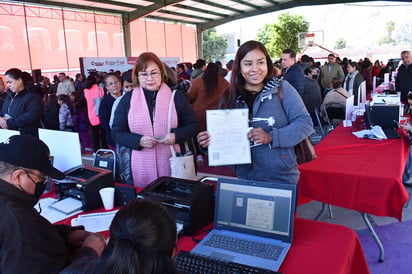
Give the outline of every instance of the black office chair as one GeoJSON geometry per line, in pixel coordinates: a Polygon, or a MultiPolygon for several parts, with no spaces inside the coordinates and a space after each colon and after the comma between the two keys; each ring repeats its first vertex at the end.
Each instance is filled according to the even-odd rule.
{"type": "Polygon", "coordinates": [[[345,110],[346,106],[341,103],[336,102],[332,102],[325,105],[323,110],[324,118],[325,116],[328,124],[328,131],[329,131],[333,130],[336,126],[344,120],[345,120],[345,110]]]}

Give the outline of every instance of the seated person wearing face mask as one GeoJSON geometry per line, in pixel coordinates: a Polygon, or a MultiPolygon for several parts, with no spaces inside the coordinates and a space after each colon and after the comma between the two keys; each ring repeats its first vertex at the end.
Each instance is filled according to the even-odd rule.
{"type": "Polygon", "coordinates": [[[65,174],[52,167],[49,157],[50,152],[46,144],[34,137],[25,135],[14,135],[0,145],[0,273],[58,273],[73,261],[86,255],[94,254],[101,255],[105,245],[104,237],[99,234],[90,233],[77,228],[60,225],[53,225],[39,214],[33,207],[38,201],[45,188],[46,176],[57,179],[63,179],[65,174]]]}
{"type": "Polygon", "coordinates": [[[318,69],[314,66],[309,66],[311,67],[307,67],[304,71],[305,75],[304,82],[304,92],[302,98],[308,112],[311,114],[314,112],[315,108],[319,109],[322,103],[322,100],[320,87],[318,83],[318,69]]]}

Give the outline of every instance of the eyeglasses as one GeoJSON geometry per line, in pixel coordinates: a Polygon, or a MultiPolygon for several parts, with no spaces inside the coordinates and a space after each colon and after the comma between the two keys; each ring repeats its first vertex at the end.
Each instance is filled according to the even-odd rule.
{"type": "Polygon", "coordinates": [[[160,72],[158,71],[154,71],[150,73],[142,72],[138,73],[138,76],[143,79],[148,79],[149,75],[150,76],[154,79],[159,77],[160,76],[160,72]]]}
{"type": "Polygon", "coordinates": [[[45,176],[37,174],[34,173],[26,170],[24,170],[24,171],[29,178],[33,183],[33,184],[37,185],[35,184],[46,184],[48,182],[49,178],[48,176],[45,176]],[[34,175],[42,179],[40,180],[42,181],[35,182],[37,181],[34,181],[32,177],[31,178],[30,174],[34,175]]]}
{"type": "Polygon", "coordinates": [[[111,82],[107,83],[108,86],[117,85],[121,83],[118,81],[113,81],[115,82],[111,82]]]}

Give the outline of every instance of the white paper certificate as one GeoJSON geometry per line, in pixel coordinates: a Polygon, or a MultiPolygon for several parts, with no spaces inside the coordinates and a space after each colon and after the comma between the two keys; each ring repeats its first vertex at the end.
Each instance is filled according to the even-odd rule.
{"type": "Polygon", "coordinates": [[[211,137],[210,143],[208,147],[208,160],[210,166],[214,166],[240,164],[246,164],[251,163],[250,141],[247,139],[248,125],[248,108],[242,108],[240,109],[210,110],[206,110],[206,115],[207,129],[211,137]]]}

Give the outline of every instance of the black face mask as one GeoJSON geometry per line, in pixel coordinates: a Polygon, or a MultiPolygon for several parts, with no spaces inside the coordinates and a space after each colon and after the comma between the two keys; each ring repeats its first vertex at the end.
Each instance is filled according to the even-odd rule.
{"type": "Polygon", "coordinates": [[[40,198],[40,197],[43,193],[46,187],[46,183],[40,182],[38,183],[36,183],[35,188],[35,193],[31,196],[37,197],[35,198],[40,198]]]}
{"type": "Polygon", "coordinates": [[[43,193],[46,187],[46,184],[44,184],[41,182],[37,183],[36,183],[35,187],[35,191],[34,194],[30,194],[25,191],[21,186],[19,186],[20,190],[21,190],[28,195],[32,196],[38,199],[40,198],[40,197],[43,193]]]}
{"type": "Polygon", "coordinates": [[[315,79],[316,80],[318,76],[319,75],[312,75],[312,79],[315,79]]]}
{"type": "MultiPolygon", "coordinates": [[[[36,198],[39,199],[41,195],[42,195],[46,187],[47,181],[45,181],[35,182],[32,177],[31,177],[27,171],[26,172],[26,173],[29,178],[32,182],[34,185],[35,183],[35,189],[34,194],[31,194],[27,193],[20,185],[20,189],[27,194],[36,198]]],[[[48,179],[46,178],[45,178],[46,180],[48,179]]]]}

